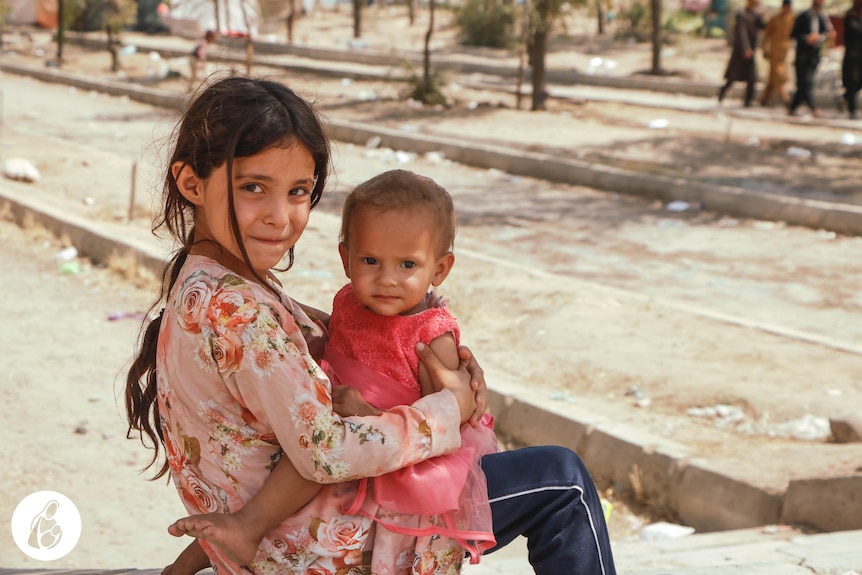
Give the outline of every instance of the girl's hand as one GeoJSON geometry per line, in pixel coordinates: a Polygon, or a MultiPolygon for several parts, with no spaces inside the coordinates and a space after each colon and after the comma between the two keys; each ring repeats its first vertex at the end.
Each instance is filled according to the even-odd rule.
{"type": "Polygon", "coordinates": [[[487,409],[487,388],[483,370],[479,365],[472,353],[466,346],[459,346],[458,351],[461,362],[461,366],[465,367],[471,376],[471,387],[475,393],[476,408],[470,418],[469,422],[472,427],[475,427],[487,409]]]}
{"type": "Polygon", "coordinates": [[[363,416],[373,416],[381,414],[383,412],[367,402],[356,388],[342,385],[338,385],[332,387],[332,397],[333,409],[340,417],[363,416]]]}
{"type": "MultiPolygon", "coordinates": [[[[433,386],[436,391],[447,389],[454,393],[461,413],[461,424],[471,421],[477,408],[476,391],[471,383],[471,376],[466,366],[471,362],[469,360],[456,370],[447,369],[438,358],[430,347],[421,342],[416,345],[417,354],[422,364],[428,371],[433,386]]],[[[474,367],[479,368],[473,359],[474,367]]]]}

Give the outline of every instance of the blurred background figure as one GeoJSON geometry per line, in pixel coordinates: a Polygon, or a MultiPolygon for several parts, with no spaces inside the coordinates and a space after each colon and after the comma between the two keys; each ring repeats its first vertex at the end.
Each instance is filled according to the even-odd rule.
{"type": "Polygon", "coordinates": [[[769,19],[764,30],[762,42],[763,55],[769,65],[769,73],[767,83],[760,101],[763,106],[769,106],[773,95],[778,94],[785,106],[789,106],[790,100],[786,85],[788,78],[786,60],[791,44],[790,36],[794,22],[791,4],[793,0],[782,0],[780,11],[769,19]]]}
{"type": "Polygon", "coordinates": [[[727,91],[735,81],[742,81],[746,83],[746,88],[744,98],[744,105],[749,108],[754,97],[756,77],[756,67],[754,55],[760,30],[765,26],[762,15],[759,11],[759,0],[747,0],[746,7],[736,13],[731,55],[725,74],[726,83],[720,88],[718,96],[719,103],[723,101],[727,91]]]}
{"type": "Polygon", "coordinates": [[[823,0],[812,0],[812,6],[797,16],[790,36],[796,41],[795,71],[797,88],[788,110],[789,115],[795,115],[796,109],[804,102],[816,118],[820,115],[814,100],[814,90],[816,70],[821,58],[821,52],[826,41],[835,37],[835,33],[830,20],[823,12],[823,0]]]}
{"type": "Polygon", "coordinates": [[[216,33],[212,30],[207,30],[201,38],[197,42],[189,58],[190,66],[190,72],[189,89],[192,90],[197,86],[198,81],[198,77],[206,62],[208,46],[216,40],[216,33]]]}
{"type": "Polygon", "coordinates": [[[844,98],[847,103],[849,117],[853,119],[857,118],[857,108],[856,101],[858,92],[862,89],[862,0],[854,0],[852,7],[844,16],[844,38],[845,50],[842,65],[842,80],[844,87],[844,98]]]}

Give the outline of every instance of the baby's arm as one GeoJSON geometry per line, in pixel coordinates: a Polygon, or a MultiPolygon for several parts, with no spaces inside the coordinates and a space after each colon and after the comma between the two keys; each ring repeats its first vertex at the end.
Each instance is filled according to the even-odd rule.
{"type": "MultiPolygon", "coordinates": [[[[434,339],[428,344],[431,349],[447,369],[458,369],[460,363],[460,359],[457,346],[454,337],[451,333],[447,332],[434,339]]],[[[419,381],[422,395],[425,396],[435,392],[436,390],[433,385],[427,368],[420,361],[419,368],[419,381]]]]}
{"type": "MultiPolygon", "coordinates": [[[[278,462],[258,493],[239,510],[232,513],[214,513],[195,515],[178,520],[167,529],[171,534],[178,537],[186,535],[205,540],[219,548],[226,556],[239,565],[243,565],[253,560],[261,541],[266,534],[312,499],[320,489],[321,485],[301,477],[285,455],[278,462]]],[[[191,571],[174,567],[169,575],[191,575],[201,568],[191,571]]],[[[194,553],[187,548],[174,565],[178,566],[186,553],[194,553]]]]}

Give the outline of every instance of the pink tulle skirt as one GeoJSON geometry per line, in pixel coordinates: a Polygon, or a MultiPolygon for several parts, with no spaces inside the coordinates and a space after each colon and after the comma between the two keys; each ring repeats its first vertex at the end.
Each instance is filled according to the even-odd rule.
{"type": "MultiPolygon", "coordinates": [[[[493,418],[486,413],[475,428],[467,424],[461,426],[461,448],[454,452],[435,457],[383,475],[360,481],[360,488],[356,498],[346,512],[352,514],[361,513],[366,497],[371,497],[383,510],[410,516],[436,516],[433,526],[426,528],[414,528],[415,522],[405,519],[403,525],[393,513],[376,514],[373,519],[391,531],[416,536],[436,534],[454,539],[470,553],[472,563],[478,563],[482,553],[495,545],[485,476],[479,464],[480,457],[497,451],[496,438],[493,431],[493,418]]],[[[408,405],[420,398],[416,390],[352,359],[337,351],[327,348],[322,365],[334,385],[348,385],[358,389],[368,403],[384,410],[400,405],[408,405]]]]}

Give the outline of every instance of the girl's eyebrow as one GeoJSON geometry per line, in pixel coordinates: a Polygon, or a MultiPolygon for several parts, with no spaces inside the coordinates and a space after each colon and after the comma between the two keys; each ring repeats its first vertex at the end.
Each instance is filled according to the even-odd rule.
{"type": "MultiPolygon", "coordinates": [[[[265,174],[245,173],[237,172],[234,177],[238,179],[247,179],[271,182],[275,179],[273,176],[265,174]]],[[[292,185],[314,184],[316,178],[305,178],[294,181],[292,185]]]]}

